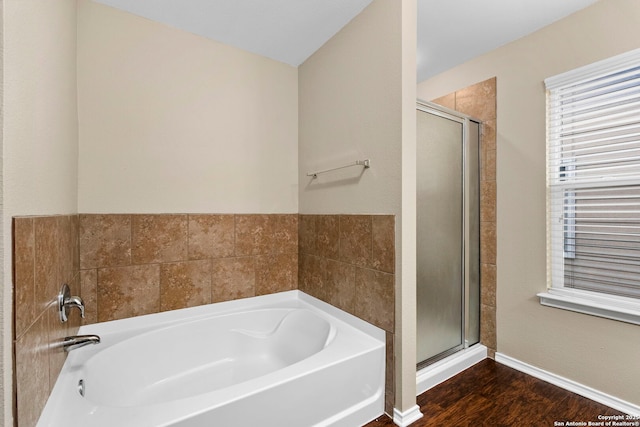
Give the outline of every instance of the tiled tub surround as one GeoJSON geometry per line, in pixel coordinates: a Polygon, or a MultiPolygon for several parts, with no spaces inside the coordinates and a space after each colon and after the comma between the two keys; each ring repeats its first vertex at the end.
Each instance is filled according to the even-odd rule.
{"type": "Polygon", "coordinates": [[[489,355],[493,359],[497,347],[496,328],[496,278],[497,268],[496,201],[497,197],[496,174],[496,144],[497,114],[496,93],[497,81],[494,77],[434,100],[432,102],[471,116],[482,121],[482,130],[480,142],[480,152],[481,156],[480,175],[481,192],[480,196],[481,250],[481,341],[489,350],[489,355]]]}
{"type": "Polygon", "coordinates": [[[60,341],[63,337],[76,334],[81,321],[79,310],[70,310],[68,322],[63,324],[59,319],[55,300],[62,283],[68,283],[75,296],[79,290],[78,215],[62,215],[57,216],[15,218],[13,222],[13,238],[14,328],[14,387],[15,423],[21,427],[27,427],[35,425],[66,358],[66,354],[61,347],[52,344],[60,341]]]}
{"type": "Polygon", "coordinates": [[[298,289],[367,321],[385,330],[387,337],[386,358],[385,411],[392,414],[394,401],[394,371],[393,346],[395,327],[395,221],[394,215],[312,215],[300,214],[299,219],[299,268],[298,289]]]}
{"type": "Polygon", "coordinates": [[[14,345],[15,423],[21,427],[35,425],[67,356],[56,344],[65,336],[76,334],[80,321],[79,311],[71,310],[69,323],[61,324],[54,302],[62,283],[68,283],[72,294],[82,296],[86,307],[86,324],[295,289],[298,277],[298,214],[194,215],[81,214],[37,217],[16,217],[13,222],[14,268],[14,345]]]}
{"type": "Polygon", "coordinates": [[[389,332],[394,333],[394,272],[395,264],[394,231],[395,223],[393,215],[300,215],[299,243],[300,247],[299,289],[307,293],[359,317],[389,332]]]}
{"type": "Polygon", "coordinates": [[[78,214],[80,215],[14,218],[14,254],[16,419],[20,427],[35,425],[65,360],[65,352],[51,344],[76,333],[80,322],[79,311],[72,310],[69,323],[60,324],[53,302],[63,281],[69,283],[72,294],[83,297],[86,308],[85,324],[106,321],[295,289],[299,289],[387,330],[386,411],[393,409],[393,354],[395,291],[395,220],[393,215],[211,214],[78,214]]]}
{"type": "Polygon", "coordinates": [[[298,214],[157,214],[153,215],[81,214],[79,223],[81,295],[87,304],[87,323],[99,322],[296,289],[298,278],[298,214]]]}

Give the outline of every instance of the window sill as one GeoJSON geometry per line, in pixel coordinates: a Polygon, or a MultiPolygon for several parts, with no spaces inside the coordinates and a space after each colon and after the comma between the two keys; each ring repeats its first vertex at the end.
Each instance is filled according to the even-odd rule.
{"type": "Polygon", "coordinates": [[[591,315],[634,324],[640,325],[640,303],[627,298],[602,295],[593,292],[562,289],[556,289],[552,288],[545,292],[537,294],[540,299],[540,304],[551,307],[558,308],[591,315]]]}

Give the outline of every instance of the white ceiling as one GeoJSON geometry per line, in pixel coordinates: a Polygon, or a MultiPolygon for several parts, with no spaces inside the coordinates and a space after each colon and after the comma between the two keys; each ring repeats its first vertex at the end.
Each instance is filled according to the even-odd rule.
{"type": "MultiPolygon", "coordinates": [[[[293,65],[298,66],[368,5],[373,0],[116,0],[94,0],[102,3],[150,19],[293,65]]],[[[598,0],[418,0],[418,82],[528,34],[591,4],[598,0]]]]}
{"type": "Polygon", "coordinates": [[[95,0],[101,3],[159,22],[292,65],[298,66],[365,8],[373,0],[134,0],[95,0]]]}

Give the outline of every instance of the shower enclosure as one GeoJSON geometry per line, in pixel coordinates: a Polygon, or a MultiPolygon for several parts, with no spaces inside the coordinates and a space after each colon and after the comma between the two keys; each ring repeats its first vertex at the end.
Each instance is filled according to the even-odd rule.
{"type": "Polygon", "coordinates": [[[480,125],[478,121],[431,103],[417,102],[417,359],[419,369],[472,345],[479,342],[480,292],[479,141],[480,125]]]}

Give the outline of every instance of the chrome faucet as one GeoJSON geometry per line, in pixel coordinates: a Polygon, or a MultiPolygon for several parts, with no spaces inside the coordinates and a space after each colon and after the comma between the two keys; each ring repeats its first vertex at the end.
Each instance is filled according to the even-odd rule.
{"type": "Polygon", "coordinates": [[[68,309],[72,307],[78,308],[81,313],[81,317],[84,318],[85,316],[85,308],[83,300],[77,296],[71,296],[69,286],[65,283],[62,287],[58,295],[57,299],[59,314],[61,322],[65,323],[68,319],[68,309]]]}
{"type": "Polygon", "coordinates": [[[68,336],[63,339],[62,346],[65,352],[68,352],[75,349],[83,347],[90,344],[96,344],[100,343],[100,337],[97,335],[79,335],[77,336],[68,336]]]}

